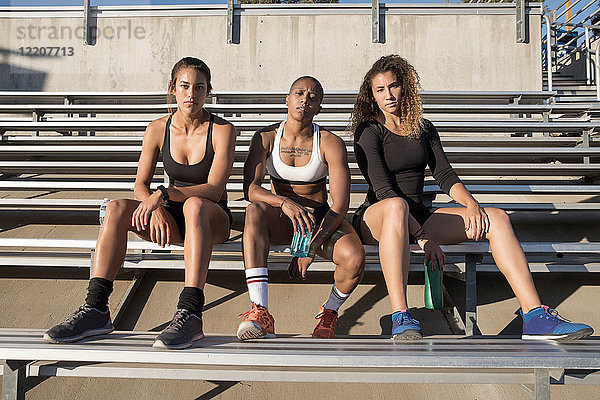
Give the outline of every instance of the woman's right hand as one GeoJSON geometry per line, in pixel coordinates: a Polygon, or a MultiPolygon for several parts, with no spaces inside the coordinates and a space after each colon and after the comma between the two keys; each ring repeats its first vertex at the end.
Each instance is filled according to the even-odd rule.
{"type": "Polygon", "coordinates": [[[313,214],[304,207],[296,203],[287,197],[282,203],[281,206],[282,213],[289,217],[293,224],[294,232],[300,231],[306,237],[307,231],[312,233],[316,224],[316,220],[313,214]]]}
{"type": "MultiPolygon", "coordinates": [[[[437,265],[443,270],[446,260],[445,254],[437,243],[431,239],[427,235],[423,235],[420,239],[417,240],[417,243],[421,249],[425,252],[425,266],[431,261],[437,261],[437,265]]],[[[432,267],[435,269],[435,262],[432,267]]]]}
{"type": "Polygon", "coordinates": [[[149,228],[150,238],[152,242],[156,243],[162,247],[169,246],[171,243],[172,235],[171,228],[167,219],[167,211],[163,206],[159,206],[156,210],[153,211],[150,220],[149,228]]]}

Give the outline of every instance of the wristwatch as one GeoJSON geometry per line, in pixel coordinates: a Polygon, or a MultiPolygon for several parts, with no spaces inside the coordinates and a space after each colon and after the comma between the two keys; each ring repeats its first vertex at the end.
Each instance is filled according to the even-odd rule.
{"type": "Polygon", "coordinates": [[[166,186],[160,185],[157,188],[160,190],[163,201],[167,201],[169,200],[169,196],[167,188],[164,187],[166,186]]]}

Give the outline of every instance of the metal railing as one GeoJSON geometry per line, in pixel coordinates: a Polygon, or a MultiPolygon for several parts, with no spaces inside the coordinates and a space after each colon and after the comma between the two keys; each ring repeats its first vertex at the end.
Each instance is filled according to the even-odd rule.
{"type": "Polygon", "coordinates": [[[595,42],[600,43],[600,0],[592,0],[586,3],[581,0],[565,0],[555,9],[545,13],[544,18],[546,29],[545,35],[542,39],[543,59],[543,66],[548,78],[548,91],[552,90],[552,73],[561,71],[574,61],[573,55],[579,53],[585,57],[586,84],[590,85],[595,84],[597,88],[597,97],[600,102],[600,87],[599,83],[600,71],[598,60],[600,49],[598,44],[593,48],[595,42]]]}

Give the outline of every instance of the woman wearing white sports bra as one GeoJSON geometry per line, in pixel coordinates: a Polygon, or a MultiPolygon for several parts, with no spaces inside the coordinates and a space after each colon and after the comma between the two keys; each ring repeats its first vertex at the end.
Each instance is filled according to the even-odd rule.
{"type": "Polygon", "coordinates": [[[318,80],[309,76],[302,76],[293,83],[286,98],[288,112],[286,120],[257,131],[253,137],[244,167],[244,195],[251,203],[246,209],[243,239],[244,260],[246,271],[246,280],[252,306],[251,310],[241,315],[243,319],[238,328],[237,335],[239,339],[252,339],[275,335],[274,320],[268,310],[267,294],[268,280],[267,258],[270,244],[289,244],[295,231],[313,233],[309,253],[306,258],[293,257],[288,270],[291,278],[305,279],[307,271],[316,254],[335,262],[334,284],[328,299],[322,305],[316,318],[318,322],[312,334],[315,338],[333,338],[338,317],[338,310],[361,280],[365,261],[364,248],[352,227],[344,218],[349,207],[350,181],[345,145],[339,137],[313,123],[313,118],[321,109],[323,89],[318,80]],[[264,189],[262,185],[266,172],[271,176],[271,191],[264,189]],[[332,206],[328,205],[326,178],[328,174],[332,206]]]}

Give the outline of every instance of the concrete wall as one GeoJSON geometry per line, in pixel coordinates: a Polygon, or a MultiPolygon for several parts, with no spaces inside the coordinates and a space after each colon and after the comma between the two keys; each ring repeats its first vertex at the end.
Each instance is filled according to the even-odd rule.
{"type": "Polygon", "coordinates": [[[30,8],[18,13],[0,7],[0,90],[88,91],[141,91],[166,89],[170,68],[181,57],[191,55],[204,59],[214,73],[213,87],[219,90],[279,90],[287,88],[294,78],[303,74],[312,74],[319,78],[327,90],[357,89],[364,74],[375,59],[384,54],[397,53],[411,61],[420,74],[423,88],[427,90],[541,90],[540,9],[537,5],[529,9],[529,43],[516,43],[514,4],[473,5],[465,4],[430,4],[418,5],[394,4],[382,9],[382,36],[385,43],[372,43],[370,5],[252,6],[236,7],[235,44],[227,44],[226,13],[224,6],[166,7],[101,7],[92,13],[92,21],[100,32],[94,45],[83,45],[81,26],[83,21],[81,9],[68,8],[45,10],[30,8]],[[40,57],[26,56],[20,47],[57,46],[73,52],[71,56],[40,57]]]}

